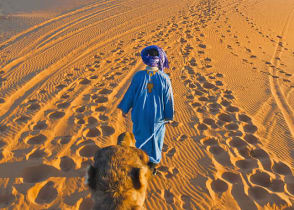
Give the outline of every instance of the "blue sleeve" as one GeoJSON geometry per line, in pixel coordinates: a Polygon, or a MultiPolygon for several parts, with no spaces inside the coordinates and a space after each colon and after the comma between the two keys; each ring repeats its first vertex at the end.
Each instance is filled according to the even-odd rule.
{"type": "Polygon", "coordinates": [[[130,108],[132,108],[133,105],[134,95],[135,97],[136,83],[134,78],[136,77],[133,77],[132,81],[122,100],[118,106],[118,108],[122,110],[125,114],[129,112],[130,108]]]}
{"type": "Polygon", "coordinates": [[[170,80],[168,80],[167,85],[167,87],[164,96],[164,119],[167,120],[173,120],[174,114],[174,101],[172,88],[170,80]]]}

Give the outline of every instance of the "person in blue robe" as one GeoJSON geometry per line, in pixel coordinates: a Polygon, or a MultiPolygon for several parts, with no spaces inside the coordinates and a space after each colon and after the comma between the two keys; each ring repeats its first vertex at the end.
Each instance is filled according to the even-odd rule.
{"type": "Polygon", "coordinates": [[[165,133],[165,124],[173,120],[174,114],[174,102],[171,82],[169,77],[163,70],[168,67],[168,61],[165,52],[158,46],[153,45],[143,49],[141,55],[143,62],[147,65],[146,69],[136,72],[132,79],[131,83],[128,89],[118,107],[118,108],[122,110],[123,115],[126,115],[131,108],[131,117],[133,124],[133,131],[136,141],[136,147],[146,152],[149,157],[151,165],[155,165],[159,163],[161,159],[161,153],[163,145],[165,133]]]}

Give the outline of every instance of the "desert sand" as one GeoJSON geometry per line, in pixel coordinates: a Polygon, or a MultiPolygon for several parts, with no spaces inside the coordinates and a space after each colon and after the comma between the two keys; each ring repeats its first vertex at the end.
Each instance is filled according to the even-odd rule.
{"type": "Polygon", "coordinates": [[[85,171],[95,152],[99,148],[115,144],[118,134],[132,129],[130,117],[123,119],[117,107],[135,72],[145,68],[138,53],[146,46],[153,44],[160,46],[166,51],[170,62],[170,69],[166,70],[172,81],[175,100],[175,121],[168,126],[163,151],[163,155],[158,174],[152,178],[145,204],[147,209],[293,209],[294,197],[294,0],[159,0],[155,1],[139,0],[58,0],[1,0],[0,5],[0,209],[88,209],[93,205],[88,188],[84,184],[85,171]]]}

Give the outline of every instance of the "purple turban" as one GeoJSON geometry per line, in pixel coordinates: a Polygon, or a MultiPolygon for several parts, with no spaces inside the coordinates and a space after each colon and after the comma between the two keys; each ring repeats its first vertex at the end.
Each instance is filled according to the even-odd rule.
{"type": "Polygon", "coordinates": [[[167,56],[165,52],[159,47],[155,45],[152,45],[145,48],[141,51],[141,56],[144,63],[149,66],[154,67],[158,67],[162,72],[164,69],[165,68],[169,68],[169,66],[167,56]],[[159,56],[153,56],[148,54],[148,50],[152,50],[150,49],[156,49],[158,52],[159,56]]]}

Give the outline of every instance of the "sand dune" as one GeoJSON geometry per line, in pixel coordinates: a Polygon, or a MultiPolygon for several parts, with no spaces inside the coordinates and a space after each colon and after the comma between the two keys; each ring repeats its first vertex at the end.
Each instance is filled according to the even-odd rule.
{"type": "Polygon", "coordinates": [[[83,178],[87,167],[97,149],[116,143],[116,137],[122,132],[131,130],[130,118],[124,119],[116,108],[128,86],[133,74],[144,67],[141,61],[139,52],[147,45],[155,44],[164,48],[168,55],[171,68],[166,71],[171,77],[174,91],[176,114],[175,121],[168,127],[159,172],[151,181],[146,202],[146,209],[292,209],[294,197],[293,155],[294,143],[294,2],[290,0],[279,1],[243,0],[171,0],[149,1],[142,0],[66,1],[37,1],[33,0],[17,1],[4,0],[0,5],[0,208],[9,209],[89,209],[93,204],[83,178]]]}

